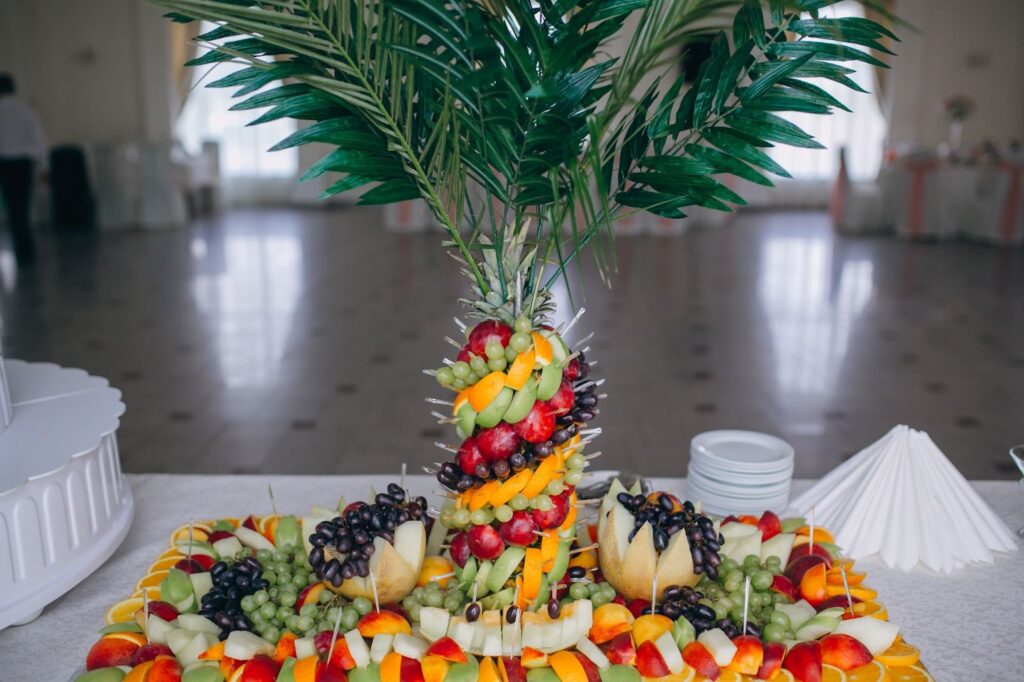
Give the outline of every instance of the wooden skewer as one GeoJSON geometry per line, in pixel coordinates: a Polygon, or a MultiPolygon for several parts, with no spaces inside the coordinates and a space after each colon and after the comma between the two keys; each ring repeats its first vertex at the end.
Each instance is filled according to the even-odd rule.
{"type": "Polygon", "coordinates": [[[579,320],[586,311],[586,307],[581,307],[570,321],[559,326],[558,333],[561,337],[568,333],[579,320]]]}
{"type": "Polygon", "coordinates": [[[332,659],[333,652],[340,628],[340,622],[342,614],[342,609],[338,607],[338,611],[333,630],[331,643],[329,649],[327,660],[328,662],[332,659]]]}
{"type": "Polygon", "coordinates": [[[375,609],[377,613],[380,613],[380,609],[379,596],[376,582],[375,577],[373,572],[371,571],[369,576],[374,599],[375,609]]]}
{"type": "Polygon", "coordinates": [[[462,344],[460,344],[453,339],[445,335],[444,339],[445,341],[457,349],[461,350],[462,346],[462,344]]]}
{"type": "Polygon", "coordinates": [[[434,404],[452,406],[455,404],[451,401],[431,397],[427,397],[423,399],[429,403],[434,404]]]}
{"type": "Polygon", "coordinates": [[[421,469],[426,473],[429,475],[433,476],[437,474],[438,469],[427,466],[422,466],[421,469]]]}
{"type": "Polygon", "coordinates": [[[449,578],[455,577],[457,573],[453,572],[446,573],[431,577],[427,582],[433,582],[443,580],[449,578]]]}
{"type": "Polygon", "coordinates": [[[750,577],[749,575],[745,577],[744,590],[743,619],[743,628],[741,634],[746,634],[748,618],[749,599],[750,591],[750,577]]]}
{"type": "Polygon", "coordinates": [[[191,562],[192,553],[193,549],[193,520],[190,516],[189,520],[188,535],[188,546],[187,559],[191,562]]]}
{"type": "Polygon", "coordinates": [[[596,332],[592,331],[581,339],[577,343],[577,345],[581,345],[586,343],[590,341],[594,336],[596,332]]]}
{"type": "Polygon", "coordinates": [[[568,553],[570,556],[581,553],[598,548],[599,543],[593,543],[593,544],[576,549],[572,550],[568,553]]]}
{"type": "Polygon", "coordinates": [[[597,360],[588,360],[588,365],[591,367],[597,366],[599,363],[597,360]]]}
{"type": "Polygon", "coordinates": [[[603,393],[598,395],[599,400],[604,400],[608,398],[608,394],[607,393],[603,393]]]}
{"type": "Polygon", "coordinates": [[[813,505],[810,512],[809,531],[809,553],[813,555],[814,543],[815,521],[815,508],[813,505]]]}
{"type": "Polygon", "coordinates": [[[651,612],[656,613],[657,586],[657,575],[655,575],[652,582],[651,605],[651,612]]]}
{"type": "Polygon", "coordinates": [[[425,369],[421,370],[423,374],[433,377],[436,376],[436,370],[434,369],[425,369]]]}
{"type": "Polygon", "coordinates": [[[457,449],[447,444],[440,442],[434,442],[434,445],[439,448],[454,454],[458,452],[457,449]]]}
{"type": "Polygon", "coordinates": [[[466,328],[467,330],[467,325],[463,322],[457,317],[453,317],[455,324],[459,327],[461,331],[465,332],[466,328]]]}
{"type": "Polygon", "coordinates": [[[443,364],[450,367],[454,364],[454,361],[450,360],[450,359],[446,357],[442,359],[443,364]]]}
{"type": "Polygon", "coordinates": [[[586,460],[596,459],[597,458],[601,456],[602,456],[603,452],[602,451],[598,451],[591,454],[587,455],[584,456],[586,460]]]}
{"type": "Polygon", "coordinates": [[[148,593],[146,589],[147,588],[143,588],[143,607],[144,615],[143,626],[144,634],[148,637],[148,624],[149,606],[148,593]]]}
{"type": "Polygon", "coordinates": [[[436,489],[431,492],[436,495],[441,497],[445,497],[451,499],[458,499],[457,495],[449,491],[439,490],[436,489]]]}
{"type": "Polygon", "coordinates": [[[851,616],[855,614],[854,610],[854,606],[845,570],[845,566],[840,565],[840,570],[844,588],[846,595],[851,616]]]}
{"type": "Polygon", "coordinates": [[[268,493],[270,500],[273,513],[275,516],[279,515],[278,512],[272,488],[272,484],[268,483],[267,487],[268,493]]]}

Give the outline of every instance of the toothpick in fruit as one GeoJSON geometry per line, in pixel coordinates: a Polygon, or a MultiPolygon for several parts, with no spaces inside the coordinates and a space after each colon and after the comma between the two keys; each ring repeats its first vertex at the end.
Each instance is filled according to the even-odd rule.
{"type": "Polygon", "coordinates": [[[598,548],[599,544],[594,542],[593,544],[573,550],[568,553],[570,556],[581,553],[598,548]]]}
{"type": "Polygon", "coordinates": [[[193,544],[193,521],[190,516],[188,526],[188,545],[187,558],[190,565],[191,561],[193,544]]]}
{"type": "Polygon", "coordinates": [[[813,505],[810,512],[809,527],[809,553],[813,555],[814,545],[815,517],[815,508],[813,505]]]}
{"type": "Polygon", "coordinates": [[[277,517],[279,514],[276,505],[271,483],[268,483],[267,487],[268,493],[270,500],[273,513],[277,517]]]}
{"type": "Polygon", "coordinates": [[[380,612],[379,596],[376,582],[374,573],[371,571],[369,575],[370,579],[371,587],[373,594],[376,613],[380,612]]]}
{"type": "Polygon", "coordinates": [[[657,575],[655,575],[652,582],[651,603],[651,612],[656,613],[657,586],[657,575]]]}
{"type": "Polygon", "coordinates": [[[144,610],[143,629],[144,633],[148,640],[148,625],[149,607],[148,592],[144,587],[143,592],[143,612],[144,610]]]}
{"type": "Polygon", "coordinates": [[[840,565],[840,571],[847,600],[851,616],[854,615],[854,606],[851,593],[849,587],[844,565],[840,565]]]}
{"type": "Polygon", "coordinates": [[[328,653],[327,659],[328,663],[332,660],[333,650],[335,646],[340,628],[340,623],[343,609],[338,608],[338,611],[333,629],[331,642],[328,653]]]}
{"type": "Polygon", "coordinates": [[[741,634],[746,634],[747,629],[749,602],[750,589],[751,583],[749,575],[745,577],[744,590],[743,617],[743,628],[741,634]]]}

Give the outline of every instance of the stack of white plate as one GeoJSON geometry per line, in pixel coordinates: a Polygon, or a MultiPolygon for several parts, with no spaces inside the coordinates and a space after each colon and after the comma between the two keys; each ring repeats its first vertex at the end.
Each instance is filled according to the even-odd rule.
{"type": "Polygon", "coordinates": [[[765,510],[783,511],[788,505],[794,462],[794,449],[790,444],[774,436],[756,432],[736,430],[718,430],[701,433],[691,440],[691,456],[687,478],[690,500],[702,502],[704,511],[719,515],[736,514],[759,514],[765,510]]]}

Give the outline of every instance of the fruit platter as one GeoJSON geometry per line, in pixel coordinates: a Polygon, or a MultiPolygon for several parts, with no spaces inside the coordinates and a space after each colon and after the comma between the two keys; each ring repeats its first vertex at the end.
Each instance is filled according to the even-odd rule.
{"type": "Polygon", "coordinates": [[[829,532],[801,518],[781,518],[775,514],[718,518],[701,512],[700,504],[661,490],[643,494],[638,482],[628,489],[615,479],[602,497],[584,499],[581,483],[597,453],[586,454],[603,397],[584,350],[572,351],[559,329],[508,313],[466,327],[456,360],[430,373],[454,395],[437,419],[450,425],[461,440],[457,447],[439,443],[447,457],[428,469],[440,485],[430,499],[411,496],[401,482],[391,482],[363,500],[313,508],[308,514],[213,519],[185,524],[172,533],[170,543],[125,599],[112,605],[77,682],[332,682],[626,682],[653,679],[675,682],[763,680],[850,682],[931,680],[915,647],[904,641],[865,576],[836,546],[829,532]]]}

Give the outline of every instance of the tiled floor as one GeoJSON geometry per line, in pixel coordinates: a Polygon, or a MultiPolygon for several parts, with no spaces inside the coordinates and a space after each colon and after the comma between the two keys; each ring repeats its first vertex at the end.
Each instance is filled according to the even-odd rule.
{"type": "MultiPolygon", "coordinates": [[[[439,235],[393,235],[379,230],[381,214],[372,208],[327,211],[271,210],[233,213],[180,231],[42,240],[41,265],[34,272],[17,274],[6,251],[0,257],[4,347],[8,356],[85,367],[123,389],[128,408],[119,436],[125,468],[131,471],[314,473],[394,471],[438,459],[431,442],[455,438],[434,424],[422,397],[441,392],[419,369],[439,365],[463,286],[455,265],[439,250],[439,235]]],[[[818,476],[901,421],[928,431],[967,476],[977,478],[1011,478],[1007,447],[1024,440],[1024,252],[963,244],[908,244],[887,238],[844,239],[833,234],[824,215],[815,213],[747,213],[722,228],[665,239],[625,239],[618,242],[619,271],[610,292],[586,269],[586,316],[574,332],[598,331],[591,354],[610,394],[600,418],[604,463],[659,474],[683,474],[691,435],[709,429],[735,426],[777,433],[797,446],[797,476],[818,476]]]]}

